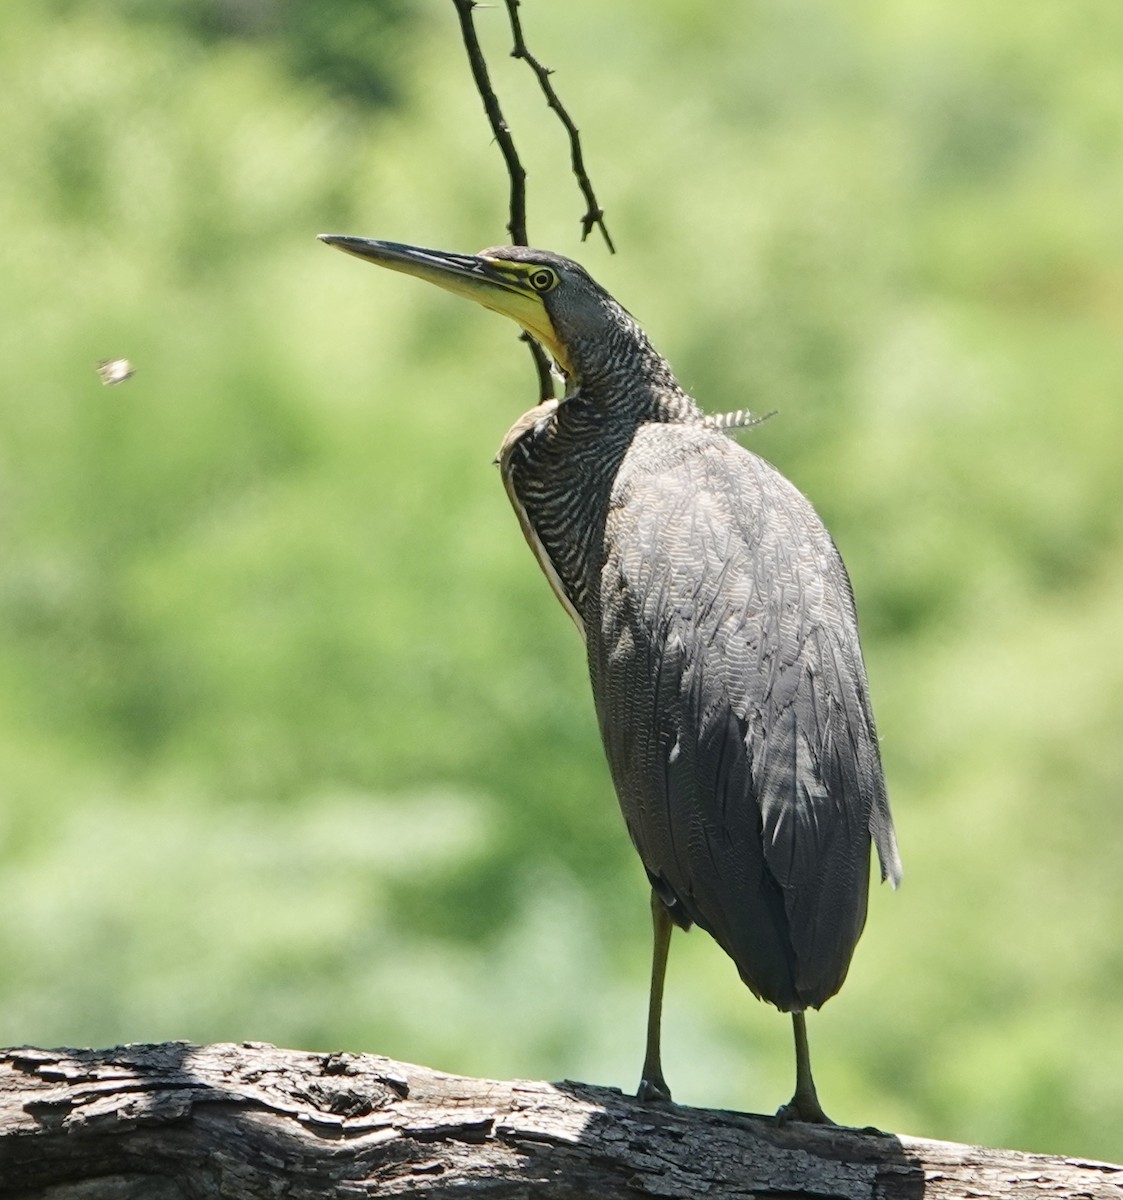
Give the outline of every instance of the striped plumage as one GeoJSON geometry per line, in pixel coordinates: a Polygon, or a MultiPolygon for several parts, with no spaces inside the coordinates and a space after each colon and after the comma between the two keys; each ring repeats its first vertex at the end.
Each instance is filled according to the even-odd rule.
{"type": "MultiPolygon", "coordinates": [[[[574,263],[536,251],[503,249],[483,252],[548,262],[583,285],[614,337],[570,340],[571,390],[561,404],[531,410],[507,434],[499,455],[505,483],[536,555],[554,577],[584,633],[601,734],[626,823],[653,885],[679,925],[699,924],[723,946],[752,992],[787,1012],[818,1007],[840,988],[864,923],[871,834],[886,877],[898,882],[900,869],[886,797],[849,580],[833,542],[807,500],[773,468],[706,421],[634,321],[574,263]]],[[[564,318],[551,313],[563,339],[564,318]]]]}
{"type": "Polygon", "coordinates": [[[788,1114],[823,1120],[811,1077],[802,1011],[820,1006],[841,987],[866,916],[871,839],[885,877],[895,886],[901,871],[886,795],[849,579],[833,542],[808,501],[778,472],[722,431],[751,422],[746,413],[706,418],[628,313],[578,265],[558,255],[506,246],[470,258],[353,239],[332,239],[355,254],[422,276],[512,316],[546,344],[567,375],[566,395],[526,412],[510,429],[498,455],[504,482],[528,541],[559,598],[583,633],[600,730],[623,816],[654,888],[657,956],[642,1094],[669,1096],[659,1063],[658,1022],[669,919],[685,928],[696,923],[718,940],[753,993],[795,1016],[798,1084],[788,1114]]]}

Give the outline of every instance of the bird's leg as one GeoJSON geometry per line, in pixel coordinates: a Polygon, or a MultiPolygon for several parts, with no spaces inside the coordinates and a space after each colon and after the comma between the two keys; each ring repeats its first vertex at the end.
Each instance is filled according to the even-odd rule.
{"type": "Polygon", "coordinates": [[[800,1011],[792,1013],[795,1040],[797,1076],[795,1092],[790,1102],[778,1111],[777,1116],[781,1121],[794,1120],[823,1124],[835,1124],[825,1114],[819,1102],[811,1070],[809,1051],[804,1012],[800,1011]]]}
{"type": "Polygon", "coordinates": [[[664,983],[673,924],[666,906],[653,888],[651,895],[651,902],[654,936],[645,1061],[637,1094],[637,1099],[671,1101],[671,1094],[663,1076],[661,1064],[661,1019],[664,983]]]}

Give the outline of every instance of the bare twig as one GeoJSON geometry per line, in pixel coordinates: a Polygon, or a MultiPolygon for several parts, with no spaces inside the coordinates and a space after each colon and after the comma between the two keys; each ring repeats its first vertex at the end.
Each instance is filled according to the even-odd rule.
{"type": "Polygon", "coordinates": [[[527,246],[525,182],[526,173],[515,147],[513,138],[501,110],[497,96],[491,84],[486,62],[474,26],[473,12],[477,0],[453,0],[460,21],[462,36],[477,90],[481,98],[488,120],[505,162],[510,182],[509,220],[507,227],[514,244],[527,246]]]}
{"type": "MultiPolygon", "coordinates": [[[[526,174],[490,80],[486,62],[475,29],[473,15],[477,0],[453,0],[459,18],[463,40],[477,90],[483,103],[487,118],[504,159],[510,182],[509,219],[507,227],[513,243],[517,245],[529,246],[526,223],[526,174]]],[[[525,332],[520,336],[530,349],[538,378],[540,401],[544,402],[553,398],[554,391],[549,359],[539,344],[525,332]]]]}
{"type": "Polygon", "coordinates": [[[552,71],[531,54],[524,39],[519,12],[520,0],[506,0],[513,40],[512,57],[525,61],[535,74],[548,105],[557,115],[568,134],[570,145],[572,170],[586,203],[586,211],[581,220],[583,242],[594,227],[599,228],[610,252],[615,254],[615,248],[604,221],[603,210],[598,203],[584,163],[579,130],[561,102],[550,80],[552,71]]]}

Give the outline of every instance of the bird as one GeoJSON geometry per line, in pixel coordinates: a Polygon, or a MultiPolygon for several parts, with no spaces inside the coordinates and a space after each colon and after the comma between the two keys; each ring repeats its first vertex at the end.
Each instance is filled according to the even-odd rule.
{"type": "Polygon", "coordinates": [[[796,1063],[795,1093],[776,1113],[783,1120],[828,1123],[812,1075],[805,1017],[843,985],[867,912],[872,842],[883,879],[896,889],[902,872],[873,716],[850,579],[834,542],[809,501],[777,469],[736,441],[729,431],[751,421],[745,411],[708,416],[682,386],[633,316],[578,263],[559,254],[521,246],[497,246],[473,255],[327,233],[320,240],[363,260],[424,280],[512,319],[550,355],[565,384],[564,395],[535,404],[510,427],[496,456],[503,482],[527,542],[561,604],[584,639],[598,726],[620,809],[649,881],[654,935],[645,1056],[637,1096],[646,1101],[672,1100],[660,1059],[662,999],[672,930],[700,926],[724,949],[752,994],[792,1016],[796,1063]]]}

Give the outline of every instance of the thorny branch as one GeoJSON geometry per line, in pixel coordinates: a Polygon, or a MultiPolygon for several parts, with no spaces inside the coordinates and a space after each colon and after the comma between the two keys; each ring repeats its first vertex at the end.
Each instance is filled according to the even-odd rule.
{"type": "MultiPolygon", "coordinates": [[[[477,0],[453,0],[459,18],[463,40],[477,90],[480,95],[488,120],[502,153],[510,181],[509,219],[507,227],[514,245],[529,245],[526,224],[526,175],[490,80],[486,62],[475,29],[473,15],[477,0]]],[[[555,397],[549,358],[536,340],[524,332],[520,336],[530,350],[538,379],[540,404],[555,397]]]]}
{"type": "MultiPolygon", "coordinates": [[[[490,79],[485,58],[475,30],[473,15],[478,0],[453,0],[460,22],[462,37],[477,90],[482,100],[487,118],[504,159],[510,182],[509,219],[507,227],[514,245],[529,245],[526,223],[526,171],[522,164],[490,79]]],[[[586,203],[586,211],[581,220],[583,241],[594,227],[600,229],[610,252],[615,253],[615,248],[603,219],[603,211],[597,202],[583,159],[579,131],[561,102],[550,80],[551,71],[537,60],[526,47],[518,11],[520,0],[506,0],[513,40],[512,56],[526,61],[537,78],[548,105],[558,116],[569,136],[572,169],[586,203]]],[[[553,398],[553,381],[548,357],[536,341],[524,333],[522,338],[530,347],[538,377],[540,403],[553,398]]]]}
{"type": "Polygon", "coordinates": [[[514,244],[527,246],[525,182],[526,174],[490,80],[486,62],[475,31],[473,13],[477,0],[453,0],[460,21],[462,36],[475,83],[495,138],[502,153],[510,181],[509,221],[507,227],[514,244]]]}
{"type": "Polygon", "coordinates": [[[583,242],[594,228],[599,228],[610,253],[615,253],[615,247],[604,221],[604,212],[598,203],[584,163],[579,130],[560,100],[550,80],[552,71],[531,54],[525,43],[518,11],[521,0],[506,0],[513,40],[512,57],[525,61],[535,74],[548,105],[557,115],[569,136],[572,170],[586,203],[586,211],[581,220],[583,242]]]}

